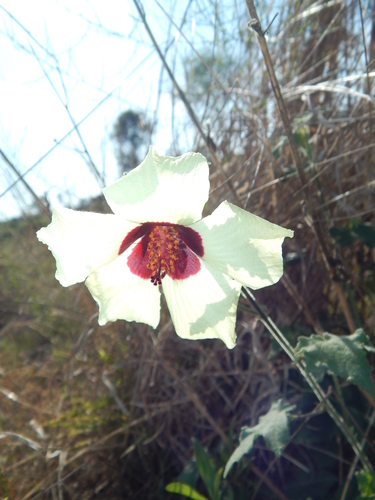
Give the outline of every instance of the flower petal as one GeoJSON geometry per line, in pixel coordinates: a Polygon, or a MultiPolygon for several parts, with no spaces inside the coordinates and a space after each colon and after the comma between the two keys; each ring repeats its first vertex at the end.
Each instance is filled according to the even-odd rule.
{"type": "Polygon", "coordinates": [[[176,158],[159,156],[152,146],[144,161],[136,168],[113,184],[103,189],[103,193],[109,205],[115,214],[122,215],[128,219],[139,223],[146,222],[165,222],[189,225],[201,218],[204,205],[208,199],[209,185],[209,171],[206,159],[200,153],[188,153],[176,158]]]}
{"type": "Polygon", "coordinates": [[[201,260],[201,270],[195,275],[183,280],[173,280],[167,275],[162,282],[163,290],[174,325],[176,332],[180,337],[193,340],[212,338],[220,338],[228,348],[234,348],[236,339],[235,329],[237,305],[241,288],[241,284],[227,277],[201,260]]]}
{"type": "Polygon", "coordinates": [[[99,306],[99,324],[103,325],[110,321],[121,319],[140,322],[148,324],[154,328],[159,324],[160,316],[160,292],[157,286],[153,286],[149,280],[142,279],[131,272],[127,263],[127,259],[133,247],[130,247],[127,251],[119,256],[107,265],[103,266],[91,274],[86,281],[86,285],[99,306]]]}
{"type": "Polygon", "coordinates": [[[282,252],[281,248],[284,238],[293,236],[293,231],[278,226],[235,206],[225,201],[209,216],[191,226],[202,236],[204,251],[204,260],[224,273],[243,284],[255,289],[261,288],[276,283],[282,275],[283,267],[282,252]]]}
{"type": "Polygon", "coordinates": [[[138,225],[118,216],[76,211],[64,208],[53,209],[52,221],[49,226],[41,229],[37,232],[38,239],[47,245],[54,256],[57,263],[56,278],[63,286],[67,286],[84,281],[91,272],[115,259],[118,253],[121,243],[128,232],[138,225]]]}

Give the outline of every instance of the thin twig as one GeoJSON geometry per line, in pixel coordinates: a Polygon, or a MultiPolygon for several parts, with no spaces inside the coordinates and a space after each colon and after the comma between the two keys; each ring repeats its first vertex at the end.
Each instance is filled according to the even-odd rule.
{"type": "Polygon", "coordinates": [[[204,404],[203,404],[198,395],[185,381],[181,379],[176,371],[161,355],[155,342],[154,347],[154,351],[163,367],[172,377],[175,380],[182,386],[184,391],[189,398],[202,416],[208,421],[211,426],[224,442],[228,444],[228,437],[221,427],[220,427],[216,421],[211,415],[204,404]]]}
{"type": "Polygon", "coordinates": [[[201,123],[194,112],[185,94],[180,87],[177,82],[154,36],[146,19],[146,16],[142,6],[139,0],[133,0],[147,32],[164,66],[188,113],[191,119],[210,152],[212,161],[215,167],[218,168],[228,185],[238,205],[241,206],[241,202],[231,181],[227,177],[220,160],[215,150],[216,148],[212,140],[208,135],[204,133],[201,123]]]}
{"type": "Polygon", "coordinates": [[[42,213],[44,213],[49,219],[51,215],[49,208],[43,203],[23,177],[23,176],[9,159],[1,149],[0,150],[0,155],[6,163],[13,171],[17,176],[19,181],[20,180],[31,195],[39,208],[41,209],[42,213]]]}
{"type": "MultiPolygon", "coordinates": [[[[354,459],[346,479],[345,483],[340,500],[345,500],[346,494],[351,481],[357,466],[358,460],[359,459],[358,454],[354,459]]],[[[371,429],[375,419],[375,411],[373,411],[371,418],[369,422],[364,436],[361,443],[362,448],[365,446],[370,429],[371,429]]]]}
{"type": "MultiPolygon", "coordinates": [[[[312,200],[311,193],[308,185],[308,181],[293,133],[283,96],[276,76],[271,58],[269,53],[267,44],[253,0],[246,0],[251,19],[249,24],[250,28],[254,30],[257,35],[258,41],[263,55],[274,94],[277,102],[281,117],[291,149],[292,154],[304,192],[308,210],[312,219],[312,225],[321,247],[323,254],[323,259],[326,267],[331,277],[335,276],[336,271],[331,259],[331,250],[320,225],[318,214],[312,200]]],[[[355,332],[355,323],[347,300],[344,294],[341,283],[337,281],[333,280],[333,284],[335,288],[345,317],[350,331],[355,332]]]]}
{"type": "Polygon", "coordinates": [[[41,497],[41,495],[42,495],[56,486],[60,486],[63,482],[74,474],[88,463],[88,461],[86,461],[75,469],[63,477],[59,477],[58,481],[53,484],[47,488],[43,489],[44,490],[39,493],[30,500],[36,500],[36,499],[41,497]]]}
{"type": "Polygon", "coordinates": [[[62,137],[58,140],[56,140],[54,145],[35,162],[32,166],[27,169],[24,173],[20,174],[20,177],[16,180],[9,186],[0,194],[0,198],[2,197],[10,190],[20,181],[24,182],[24,177],[27,175],[38,165],[55,149],[66,139],[84,122],[110,97],[111,97],[118,88],[118,86],[109,93],[95,106],[71,129],[62,137]]]}
{"type": "MultiPolygon", "coordinates": [[[[103,188],[105,185],[104,180],[102,176],[99,172],[87,148],[79,128],[73,116],[70,111],[67,101],[65,103],[53,82],[49,74],[45,69],[42,63],[37,55],[34,50],[31,44],[29,44],[30,50],[36,59],[40,67],[55,93],[60,102],[63,106],[67,113],[72,123],[83,148],[85,154],[88,160],[89,166],[98,182],[100,187],[103,188]]],[[[59,74],[62,85],[66,95],[65,87],[61,72],[59,68],[57,57],[53,56],[56,66],[57,70],[59,74]]]]}
{"type": "Polygon", "coordinates": [[[315,331],[318,335],[322,335],[324,331],[318,320],[315,319],[307,303],[304,298],[300,295],[298,291],[285,271],[283,277],[281,278],[281,282],[289,294],[293,299],[296,303],[299,308],[304,314],[306,318],[310,323],[313,327],[315,331]]]}
{"type": "MultiPolygon", "coordinates": [[[[365,61],[367,89],[367,93],[370,98],[371,96],[371,82],[369,70],[369,64],[367,50],[366,37],[364,25],[363,13],[361,1],[362,0],[358,0],[359,12],[360,10],[361,26],[362,42],[363,44],[365,61]]],[[[368,132],[368,142],[371,143],[372,141],[372,110],[371,101],[368,104],[369,121],[368,132]]],[[[364,171],[366,178],[367,182],[369,182],[368,168],[365,168],[364,171]]],[[[371,164],[371,157],[369,151],[367,154],[367,164],[371,164]]]]}

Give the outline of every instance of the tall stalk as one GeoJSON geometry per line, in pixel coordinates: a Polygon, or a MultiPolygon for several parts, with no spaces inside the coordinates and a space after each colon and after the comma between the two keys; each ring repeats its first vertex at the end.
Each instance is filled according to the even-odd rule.
{"type": "MultiPolygon", "coordinates": [[[[312,220],[312,225],[315,233],[320,245],[324,262],[328,273],[333,277],[336,275],[336,270],[331,258],[331,251],[329,243],[325,237],[318,216],[318,210],[313,203],[308,181],[293,133],[283,96],[274,69],[268,48],[264,32],[261,26],[253,0],[246,0],[250,16],[249,27],[256,33],[276,100],[285,131],[290,145],[291,151],[297,170],[305,197],[308,210],[312,220]]],[[[333,278],[332,282],[334,287],[350,331],[353,333],[356,328],[352,313],[340,282],[333,278]]]]}
{"type": "Polygon", "coordinates": [[[297,357],[296,352],[293,347],[288,341],[272,320],[259,305],[251,292],[247,287],[242,287],[242,294],[257,312],[262,322],[273,337],[283,349],[293,362],[311,388],[318,399],[323,405],[328,413],[345,436],[352,447],[356,455],[361,462],[366,471],[372,472],[373,468],[368,458],[363,451],[363,447],[356,438],[352,430],[347,424],[341,415],[337,411],[316,379],[312,374],[306,371],[306,366],[305,362],[297,357]]]}

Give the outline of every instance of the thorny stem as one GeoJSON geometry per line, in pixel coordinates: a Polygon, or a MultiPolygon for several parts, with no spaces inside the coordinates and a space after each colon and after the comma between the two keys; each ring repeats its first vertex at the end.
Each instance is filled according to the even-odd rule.
{"type": "Polygon", "coordinates": [[[329,246],[325,238],[318,219],[318,215],[313,203],[308,182],[293,134],[292,129],[285,104],[278,81],[276,77],[272,61],[269,53],[267,44],[253,0],[245,0],[251,17],[249,27],[256,32],[258,40],[263,56],[274,94],[277,102],[281,117],[291,149],[292,154],[303,189],[308,209],[312,219],[312,224],[323,253],[323,259],[326,267],[333,279],[333,283],[349,328],[351,332],[355,332],[355,325],[349,305],[343,291],[341,283],[335,280],[335,268],[330,258],[331,254],[329,246]]]}
{"type": "Polygon", "coordinates": [[[351,429],[347,424],[343,418],[337,411],[314,376],[310,373],[306,371],[306,363],[298,358],[295,350],[269,316],[262,309],[249,289],[242,287],[242,294],[256,311],[264,325],[290,358],[310,386],[318,399],[323,405],[328,413],[345,436],[352,447],[356,455],[361,462],[365,470],[369,472],[373,472],[373,468],[368,458],[363,451],[363,446],[357,440],[351,429]]]}

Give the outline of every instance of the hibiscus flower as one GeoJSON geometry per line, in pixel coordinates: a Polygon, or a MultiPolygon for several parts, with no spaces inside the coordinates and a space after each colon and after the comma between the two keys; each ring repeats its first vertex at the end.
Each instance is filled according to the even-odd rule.
{"type": "Polygon", "coordinates": [[[281,248],[284,238],[293,236],[293,231],[280,227],[225,201],[209,216],[202,219],[202,212],[209,195],[209,169],[206,159],[200,153],[188,153],[176,158],[159,156],[152,146],[145,160],[136,168],[102,191],[114,214],[106,215],[61,208],[54,209],[51,224],[37,232],[38,239],[49,247],[57,262],[56,279],[65,287],[84,281],[99,306],[99,325],[120,319],[145,323],[156,329],[160,319],[160,295],[162,290],[168,306],[176,332],[181,338],[194,339],[220,338],[229,348],[234,348],[236,339],[235,328],[237,306],[242,284],[257,289],[276,283],[284,272],[281,248]]]}

